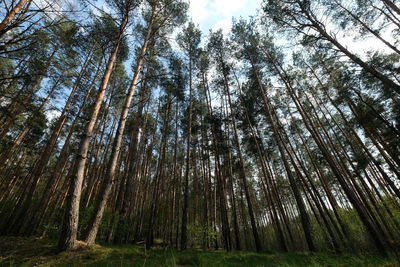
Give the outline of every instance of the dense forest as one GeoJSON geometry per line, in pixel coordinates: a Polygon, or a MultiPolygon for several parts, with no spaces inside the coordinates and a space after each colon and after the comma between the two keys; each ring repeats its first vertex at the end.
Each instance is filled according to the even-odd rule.
{"type": "Polygon", "coordinates": [[[142,244],[148,249],[159,245],[180,250],[272,251],[291,252],[298,251],[396,254],[400,248],[400,2],[396,0],[264,0],[253,17],[233,19],[230,33],[219,30],[201,31],[188,15],[189,0],[57,0],[6,0],[0,2],[0,236],[40,237],[58,240],[58,251],[71,250],[82,244],[142,244]]]}

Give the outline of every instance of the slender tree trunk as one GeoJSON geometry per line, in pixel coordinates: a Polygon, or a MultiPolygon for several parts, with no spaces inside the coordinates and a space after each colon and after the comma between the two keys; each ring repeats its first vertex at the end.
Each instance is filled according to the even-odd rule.
{"type": "Polygon", "coordinates": [[[287,76],[282,69],[266,51],[266,56],[267,56],[273,65],[277,73],[281,79],[284,83],[287,89],[289,94],[293,100],[302,117],[306,127],[315,140],[323,155],[325,159],[331,167],[331,169],[335,175],[342,186],[344,191],[360,217],[377,248],[381,254],[386,254],[386,250],[383,242],[382,242],[376,229],[369,219],[370,217],[367,212],[363,203],[357,195],[353,191],[349,186],[339,168],[341,168],[348,172],[345,166],[339,163],[337,164],[331,154],[328,150],[321,137],[317,132],[309,117],[302,107],[296,95],[295,94],[290,81],[287,76]]]}
{"type": "Polygon", "coordinates": [[[259,76],[258,71],[255,66],[251,58],[252,68],[257,80],[261,93],[264,103],[265,108],[267,115],[270,119],[272,128],[276,136],[278,146],[289,180],[290,185],[295,197],[296,202],[298,207],[302,225],[307,243],[308,249],[312,251],[316,250],[313,239],[313,233],[310,220],[302,197],[285,155],[286,146],[284,145],[284,141],[280,132],[278,129],[285,130],[281,126],[277,117],[273,110],[270,102],[266,95],[264,87],[259,76]]]}
{"type": "MultiPolygon", "coordinates": [[[[241,151],[241,147],[239,139],[237,132],[236,119],[233,114],[232,118],[232,124],[233,128],[234,140],[236,146],[239,159],[239,175],[242,181],[243,185],[249,213],[255,245],[256,251],[261,253],[262,248],[261,243],[257,229],[257,226],[253,208],[253,204],[251,200],[248,182],[247,179],[244,167],[244,161],[243,156],[241,151]]],[[[232,115],[233,111],[231,97],[228,80],[226,73],[223,73],[224,79],[224,86],[227,94],[230,112],[232,115]]]]}
{"type": "Polygon", "coordinates": [[[157,211],[159,199],[162,192],[161,184],[162,184],[165,171],[165,159],[166,155],[167,143],[169,132],[169,125],[171,105],[172,101],[168,95],[167,106],[164,116],[163,129],[162,138],[160,146],[160,154],[156,174],[154,180],[154,187],[151,202],[150,214],[149,218],[148,229],[146,239],[146,248],[150,249],[153,244],[154,240],[154,228],[155,222],[157,218],[157,211]]]}
{"type": "MultiPolygon", "coordinates": [[[[383,43],[394,51],[398,54],[400,54],[400,50],[383,38],[378,32],[378,31],[372,29],[355,14],[348,9],[339,2],[340,1],[335,0],[335,3],[341,8],[347,12],[345,13],[347,13],[363,27],[369,32],[373,35],[383,43]]],[[[391,2],[388,0],[382,0],[385,2],[391,2]]],[[[399,10],[400,12],[400,9],[398,9],[399,10]]]]}
{"type": "Polygon", "coordinates": [[[192,62],[193,60],[192,55],[192,51],[189,51],[189,103],[188,126],[187,145],[186,156],[186,164],[184,178],[184,191],[183,208],[181,229],[181,233],[180,250],[187,250],[187,223],[188,219],[189,197],[189,181],[191,154],[191,146],[192,124],[192,110],[193,106],[192,93],[193,90],[192,85],[192,62]]]}

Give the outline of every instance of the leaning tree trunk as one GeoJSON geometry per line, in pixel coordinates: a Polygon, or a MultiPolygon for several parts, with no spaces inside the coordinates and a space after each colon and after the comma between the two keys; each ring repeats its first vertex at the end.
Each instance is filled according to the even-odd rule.
{"type": "Polygon", "coordinates": [[[28,0],[20,0],[7,14],[3,20],[4,21],[0,22],[0,39],[8,30],[7,28],[18,12],[22,11],[21,10],[28,1],[29,4],[28,0]]]}
{"type": "Polygon", "coordinates": [[[343,53],[367,72],[376,78],[381,81],[384,86],[392,89],[398,93],[400,93],[400,85],[389,78],[386,75],[379,71],[373,66],[369,64],[356,55],[351,52],[336,39],[336,38],[329,34],[320,22],[316,20],[314,15],[308,10],[304,8],[302,4],[300,4],[303,13],[313,26],[312,27],[319,32],[320,35],[325,39],[330,42],[336,47],[343,53]]]}
{"type": "Polygon", "coordinates": [[[102,185],[99,195],[99,199],[97,200],[94,212],[89,222],[87,230],[84,238],[87,244],[94,244],[96,237],[104,211],[109,196],[111,191],[113,180],[114,182],[117,164],[120,153],[125,126],[133,95],[135,91],[143,64],[145,55],[148,47],[150,38],[153,32],[152,29],[155,17],[155,12],[153,8],[152,16],[149,24],[144,42],[141,49],[135,69],[134,75],[129,88],[120,117],[116,135],[115,137],[111,155],[107,170],[106,179],[102,185]]]}
{"type": "Polygon", "coordinates": [[[291,81],[280,65],[273,58],[267,51],[265,51],[266,57],[270,60],[283,83],[284,83],[288,93],[294,102],[304,122],[307,129],[314,139],[325,159],[331,168],[332,172],[334,173],[346,194],[351,204],[353,205],[371,238],[374,242],[376,247],[381,254],[386,254],[386,249],[384,244],[381,239],[379,231],[370,220],[371,216],[365,206],[366,201],[361,201],[346,180],[346,175],[341,172],[341,169],[347,172],[344,165],[337,161],[328,148],[323,139],[316,129],[314,124],[310,119],[308,114],[304,110],[297,96],[294,92],[291,81]]]}
{"type": "Polygon", "coordinates": [[[279,130],[279,129],[283,129],[280,124],[280,122],[275,113],[267,96],[266,95],[264,87],[259,76],[258,71],[251,57],[249,57],[251,62],[252,68],[257,80],[263,101],[266,112],[271,122],[271,126],[276,137],[276,141],[285,167],[291,188],[294,194],[299,213],[307,244],[310,251],[314,251],[316,250],[313,239],[313,233],[310,219],[307,213],[306,207],[300,191],[298,187],[295,179],[293,175],[285,154],[285,150],[288,148],[285,145],[285,141],[279,130]]]}
{"type": "Polygon", "coordinates": [[[76,156],[76,163],[70,178],[71,182],[66,203],[64,219],[58,244],[58,249],[62,251],[74,248],[76,243],[79,217],[79,207],[87,157],[90,141],[97,118],[104,96],[117,56],[117,55],[124,31],[128,22],[128,14],[124,14],[120,27],[112,48],[100,86],[97,96],[90,114],[90,118],[85,128],[84,135],[81,139],[78,152],[76,156]]]}

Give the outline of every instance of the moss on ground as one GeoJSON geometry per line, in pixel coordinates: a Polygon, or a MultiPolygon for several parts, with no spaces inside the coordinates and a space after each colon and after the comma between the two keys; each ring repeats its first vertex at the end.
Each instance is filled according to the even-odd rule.
{"type": "Polygon", "coordinates": [[[147,251],[143,247],[137,246],[104,246],[96,245],[85,248],[82,247],[74,251],[57,254],[54,242],[36,238],[4,237],[0,237],[0,266],[94,266],[98,267],[105,266],[222,266],[287,266],[310,266],[314,267],[319,266],[370,266],[393,267],[400,266],[399,262],[393,258],[384,258],[373,255],[356,255],[344,254],[340,255],[319,253],[274,253],[266,254],[250,252],[242,252],[208,251],[197,251],[193,250],[181,252],[169,249],[157,248],[147,251]]]}

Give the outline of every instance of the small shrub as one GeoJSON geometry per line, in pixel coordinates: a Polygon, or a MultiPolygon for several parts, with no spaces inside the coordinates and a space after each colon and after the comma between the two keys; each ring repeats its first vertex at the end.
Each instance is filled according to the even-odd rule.
{"type": "Polygon", "coordinates": [[[201,261],[198,255],[196,254],[192,255],[179,255],[176,260],[176,263],[179,265],[187,265],[191,266],[196,265],[200,265],[201,263],[201,261]]]}

